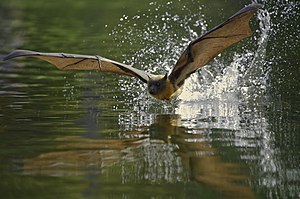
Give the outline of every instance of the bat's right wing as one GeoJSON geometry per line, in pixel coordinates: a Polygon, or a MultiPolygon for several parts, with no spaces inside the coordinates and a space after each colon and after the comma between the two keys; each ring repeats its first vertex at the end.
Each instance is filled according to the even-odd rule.
{"type": "Polygon", "coordinates": [[[44,53],[27,50],[15,50],[3,58],[4,61],[10,59],[17,57],[32,57],[41,59],[46,61],[54,65],[61,70],[98,70],[103,72],[107,72],[116,73],[122,75],[130,76],[138,78],[146,84],[149,80],[149,76],[146,72],[125,64],[121,63],[111,60],[98,56],[86,55],[73,54],[59,53],[44,53]]]}
{"type": "Polygon", "coordinates": [[[177,62],[170,75],[169,76],[170,81],[175,85],[179,87],[183,84],[185,79],[189,77],[192,73],[196,72],[199,68],[205,65],[220,53],[232,45],[240,41],[245,38],[249,37],[252,33],[249,24],[251,18],[261,6],[260,4],[252,4],[242,9],[234,15],[224,22],[209,31],[190,43],[177,62]]]}

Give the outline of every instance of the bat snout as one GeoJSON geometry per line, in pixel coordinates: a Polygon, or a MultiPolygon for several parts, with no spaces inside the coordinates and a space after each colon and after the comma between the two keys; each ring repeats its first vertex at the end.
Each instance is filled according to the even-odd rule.
{"type": "Polygon", "coordinates": [[[154,85],[149,85],[148,88],[149,93],[152,95],[154,95],[158,93],[158,88],[154,85]]]}

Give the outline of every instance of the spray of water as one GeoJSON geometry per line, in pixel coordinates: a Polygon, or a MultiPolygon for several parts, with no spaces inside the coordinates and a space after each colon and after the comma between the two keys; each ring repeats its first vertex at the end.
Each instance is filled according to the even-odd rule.
{"type": "MultiPolygon", "coordinates": [[[[152,113],[157,114],[164,114],[171,113],[180,114],[183,119],[199,117],[225,116],[238,117],[240,101],[246,101],[254,96],[258,98],[264,93],[268,69],[264,68],[264,63],[266,47],[268,39],[268,32],[270,29],[270,19],[267,11],[261,9],[257,16],[259,23],[257,30],[251,40],[255,47],[251,49],[245,46],[242,52],[235,53],[231,61],[227,61],[220,55],[197,73],[193,74],[185,83],[183,91],[178,100],[171,102],[159,102],[151,98],[147,93],[145,85],[141,84],[136,80],[132,80],[124,79],[120,80],[121,87],[125,89],[124,96],[124,103],[133,107],[129,107],[140,115],[152,113]]],[[[171,1],[164,5],[154,3],[150,3],[148,13],[140,13],[130,18],[124,15],[120,20],[119,25],[112,31],[111,35],[115,38],[116,44],[121,50],[125,41],[135,52],[123,52],[124,60],[128,60],[128,62],[149,72],[160,74],[167,73],[175,64],[182,51],[190,41],[207,31],[207,22],[205,16],[201,12],[203,8],[198,5],[193,7],[197,7],[197,12],[191,10],[191,6],[182,6],[183,15],[176,13],[171,1]]]]}
{"type": "MultiPolygon", "coordinates": [[[[145,92],[139,93],[140,89],[146,89],[136,81],[121,80],[122,86],[127,85],[125,100],[127,104],[132,105],[134,111],[130,114],[120,116],[120,124],[128,125],[124,128],[133,128],[129,125],[146,126],[152,124],[156,114],[163,114],[170,113],[180,115],[182,125],[193,129],[198,127],[211,129],[212,128],[234,130],[234,136],[232,145],[241,150],[241,158],[252,164],[258,158],[260,162],[252,172],[262,176],[257,183],[268,188],[270,198],[277,198],[281,197],[286,198],[289,194],[284,190],[290,190],[291,195],[297,195],[297,188],[285,184],[287,174],[280,168],[281,164],[277,157],[274,148],[274,136],[269,128],[267,118],[261,110],[266,103],[265,98],[269,81],[269,75],[274,69],[274,63],[281,63],[284,53],[294,53],[293,57],[298,58],[297,50],[289,52],[285,49],[296,49],[300,42],[288,42],[299,40],[299,23],[293,26],[284,22],[299,16],[299,3],[287,0],[254,0],[253,3],[260,3],[265,6],[258,13],[256,19],[252,20],[256,28],[253,36],[246,41],[242,51],[236,52],[227,61],[222,54],[215,58],[212,62],[190,77],[185,83],[184,90],[177,101],[169,103],[159,102],[150,98],[145,92]],[[257,149],[259,157],[253,156],[251,150],[243,150],[250,148],[257,149]],[[283,32],[291,28],[296,29],[288,34],[283,32]],[[275,40],[279,36],[284,36],[285,40],[275,40]],[[268,47],[270,38],[272,47],[268,47]],[[278,187],[285,187],[273,191],[278,187]],[[251,43],[251,47],[245,45],[251,43]]],[[[137,15],[131,19],[123,17],[121,25],[113,31],[112,36],[119,35],[121,28],[125,33],[120,38],[128,41],[130,45],[140,47],[130,58],[129,53],[123,53],[125,58],[131,63],[137,63],[142,68],[152,72],[162,73],[167,71],[174,65],[182,50],[189,42],[207,30],[207,24],[205,16],[201,13],[202,7],[198,7],[198,12],[193,12],[187,7],[183,6],[184,16],[173,12],[169,1],[168,5],[158,5],[154,3],[150,5],[149,13],[137,15]],[[159,14],[155,11],[165,9],[165,14],[159,14]]],[[[285,76],[280,76],[276,81],[284,81],[285,76]]],[[[291,173],[298,173],[297,169],[291,171],[291,173]]]]}

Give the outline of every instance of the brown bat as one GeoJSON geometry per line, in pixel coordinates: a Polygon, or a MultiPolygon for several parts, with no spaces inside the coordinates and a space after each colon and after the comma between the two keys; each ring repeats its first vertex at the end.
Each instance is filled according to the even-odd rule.
{"type": "Polygon", "coordinates": [[[97,70],[105,72],[110,72],[128,76],[137,77],[143,82],[147,84],[149,93],[157,99],[164,100],[169,100],[178,96],[185,80],[192,74],[196,72],[200,68],[209,62],[220,53],[232,45],[252,35],[252,34],[249,24],[251,18],[261,6],[260,4],[252,4],[245,7],[224,22],[204,34],[195,40],[191,41],[180,57],[169,75],[154,75],[128,65],[98,56],[60,53],[44,53],[26,50],[15,50],[3,58],[4,61],[12,58],[25,56],[38,58],[46,61],[54,65],[61,70],[97,70]]]}

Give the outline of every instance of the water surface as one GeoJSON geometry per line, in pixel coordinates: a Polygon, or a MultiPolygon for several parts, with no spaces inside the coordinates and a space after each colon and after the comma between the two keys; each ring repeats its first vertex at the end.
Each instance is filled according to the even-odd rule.
{"type": "MultiPolygon", "coordinates": [[[[0,63],[0,193],[5,198],[291,198],[300,197],[299,145],[300,104],[299,69],[299,2],[291,1],[258,1],[265,6],[252,21],[254,36],[229,49],[188,80],[179,99],[171,102],[160,102],[148,96],[144,86],[138,80],[95,72],[59,71],[48,63],[32,59],[20,59],[0,63]]],[[[38,51],[95,54],[127,63],[151,72],[165,73],[173,66],[187,43],[236,12],[251,1],[168,1],[112,1],[31,1],[5,0],[0,2],[0,54],[3,55],[14,49],[29,49],[38,51]]]]}

